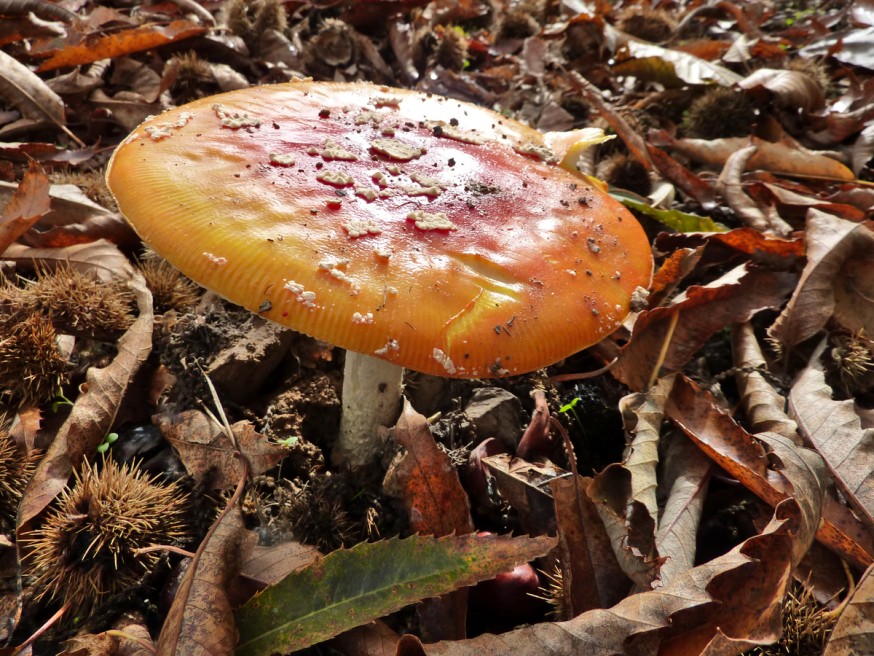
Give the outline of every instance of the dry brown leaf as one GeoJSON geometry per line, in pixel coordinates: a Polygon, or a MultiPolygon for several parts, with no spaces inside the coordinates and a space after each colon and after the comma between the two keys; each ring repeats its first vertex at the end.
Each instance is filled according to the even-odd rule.
{"type": "Polygon", "coordinates": [[[540,656],[544,653],[602,655],[637,653],[684,654],[735,654],[754,644],[769,644],[778,637],[780,630],[780,602],[791,577],[796,555],[805,551],[813,539],[811,527],[815,526],[820,513],[818,501],[822,490],[801,489],[809,479],[808,472],[796,472],[790,460],[784,473],[791,487],[799,492],[798,499],[788,499],[777,508],[771,521],[761,534],[750,538],[724,555],[681,574],[666,588],[632,595],[608,610],[592,610],[570,621],[540,624],[495,636],[486,634],[470,640],[421,646],[428,656],[480,656],[486,653],[540,656]]]}
{"type": "Polygon", "coordinates": [[[670,340],[661,368],[662,376],[678,371],[713,334],[728,325],[748,320],[760,310],[779,307],[795,286],[795,275],[788,273],[771,271],[742,264],[707,286],[691,286],[668,307],[659,307],[641,313],[635,323],[631,340],[623,349],[611,373],[633,390],[640,391],[645,389],[659,361],[659,354],[666,340],[670,340]]]}
{"type": "Polygon", "coordinates": [[[625,396],[619,401],[619,409],[621,413],[625,431],[632,439],[625,451],[622,464],[631,474],[631,498],[641,502],[646,508],[653,520],[654,524],[658,522],[657,483],[656,470],[659,462],[658,449],[661,426],[664,416],[664,404],[673,384],[673,377],[667,377],[658,381],[647,393],[636,393],[625,396]]]}
{"type": "MultiPolygon", "coordinates": [[[[402,414],[392,432],[394,440],[406,450],[393,464],[385,476],[384,488],[399,492],[412,531],[419,534],[440,536],[471,533],[474,529],[468,497],[461,484],[458,474],[446,453],[439,448],[432,435],[425,417],[416,412],[405,398],[402,414]]],[[[460,638],[464,636],[467,610],[467,590],[463,589],[422,603],[417,608],[422,634],[431,640],[460,638]]]]}
{"type": "Polygon", "coordinates": [[[822,656],[857,656],[871,652],[871,648],[874,643],[874,589],[874,564],[862,576],[834,628],[822,656]]]}
{"type": "Polygon", "coordinates": [[[482,458],[482,462],[494,477],[496,488],[519,515],[520,526],[530,535],[536,536],[554,533],[555,521],[553,507],[553,499],[546,488],[551,480],[566,473],[550,463],[536,464],[503,453],[482,458]]]}
{"type": "Polygon", "coordinates": [[[256,546],[242,561],[240,574],[258,583],[263,587],[276,583],[290,573],[300,568],[313,565],[324,557],[316,547],[297,542],[285,542],[271,546],[256,546]]]}
{"type": "Polygon", "coordinates": [[[863,429],[852,400],[833,401],[831,387],[827,384],[820,358],[825,347],[824,340],[812,355],[808,366],[798,377],[789,394],[789,407],[804,436],[822,456],[851,505],[865,516],[870,526],[874,526],[874,429],[863,429]]]}
{"type": "Polygon", "coordinates": [[[593,503],[602,521],[615,556],[623,572],[641,588],[649,589],[657,579],[663,559],[659,557],[655,542],[656,522],[641,502],[631,498],[631,473],[619,464],[613,464],[597,474],[586,489],[586,493],[593,503]]]}
{"type": "Polygon", "coordinates": [[[50,89],[43,80],[13,57],[0,50],[0,97],[5,101],[3,105],[16,107],[24,118],[34,121],[42,122],[47,119],[55,124],[63,125],[65,121],[64,103],[60,96],[50,89]]]}
{"type": "Polygon", "coordinates": [[[198,548],[180,585],[159,636],[157,651],[158,656],[220,656],[233,654],[237,636],[233,611],[226,593],[239,571],[241,562],[257,542],[257,534],[246,529],[239,505],[239,494],[235,494],[226,510],[216,521],[198,548]]]}
{"type": "Polygon", "coordinates": [[[799,282],[786,307],[769,330],[769,334],[786,347],[792,347],[815,335],[826,323],[836,310],[836,300],[839,288],[843,287],[841,294],[842,310],[845,320],[868,322],[874,335],[874,316],[870,309],[870,301],[854,287],[859,281],[843,279],[841,272],[856,259],[864,260],[874,255],[874,232],[865,225],[850,222],[811,208],[808,212],[807,228],[805,236],[808,260],[799,282]],[[859,314],[851,307],[854,303],[863,307],[857,308],[859,314]]]}
{"type": "Polygon", "coordinates": [[[333,639],[328,643],[346,656],[397,656],[398,641],[401,637],[382,620],[377,620],[343,633],[333,639]]]}
{"type": "MultiPolygon", "coordinates": [[[[747,165],[749,169],[761,169],[775,174],[797,177],[805,177],[838,181],[853,181],[855,177],[850,169],[834,159],[808,151],[799,150],[783,144],[752,138],[758,149],[747,165]]],[[[673,139],[660,132],[655,140],[656,145],[664,144],[690,158],[707,165],[722,168],[732,154],[751,143],[748,138],[726,138],[710,140],[696,139],[673,139]]]]}
{"type": "Polygon", "coordinates": [[[751,433],[770,432],[778,433],[801,445],[797,430],[797,424],[788,417],[785,411],[786,401],[765,379],[761,372],[766,370],[766,364],[751,324],[747,323],[735,324],[732,328],[732,349],[734,366],[741,369],[735,376],[741,403],[751,433]]]}
{"type": "Polygon", "coordinates": [[[662,233],[656,238],[656,248],[672,253],[676,248],[698,248],[702,245],[706,247],[703,260],[707,262],[715,261],[721,263],[727,259],[740,253],[760,259],[771,256],[784,259],[790,259],[805,256],[805,247],[801,238],[785,239],[763,234],[748,227],[744,227],[721,233],[678,233],[674,234],[662,233]]]}
{"type": "Polygon", "coordinates": [[[36,161],[31,161],[29,167],[16,191],[0,213],[0,257],[8,247],[26,232],[45,214],[50,211],[49,190],[49,182],[48,177],[36,161]]]}
{"type": "Polygon", "coordinates": [[[103,368],[92,367],[88,370],[82,392],[76,400],[68,417],[55,436],[26,489],[20,506],[18,532],[19,536],[29,530],[30,524],[66,486],[73,469],[79,467],[85,458],[92,457],[112,426],[124,395],[139,369],[151,352],[153,323],[152,297],[141,275],[134,272],[129,283],[137,304],[139,315],[118,342],[118,353],[111,363],[103,368]]]}
{"type": "Polygon", "coordinates": [[[765,89],[773,94],[784,107],[803,111],[807,113],[821,109],[825,104],[825,99],[822,88],[808,75],[799,71],[782,69],[760,68],[755,71],[737,83],[740,88],[748,90],[765,89]]]}
{"type": "MultiPolygon", "coordinates": [[[[211,490],[225,490],[236,484],[243,472],[243,464],[234,455],[236,448],[222,426],[211,420],[204,412],[197,410],[189,410],[179,413],[166,413],[153,418],[162,434],[178,453],[187,472],[199,483],[204,484],[211,490]]],[[[280,445],[270,442],[256,431],[249,421],[240,421],[231,426],[240,448],[247,459],[253,475],[262,474],[277,465],[287,454],[287,450],[280,445]]]]}
{"type": "Polygon", "coordinates": [[[704,246],[699,246],[695,248],[681,248],[673,249],[656,272],[650,290],[650,295],[648,301],[650,307],[656,307],[662,304],[671,295],[678,285],[697,265],[700,260],[704,250],[704,246]]]}
{"type": "Polygon", "coordinates": [[[96,241],[59,248],[34,248],[16,243],[11,245],[3,254],[3,259],[15,262],[23,270],[37,262],[43,267],[48,268],[58,265],[67,265],[72,269],[92,273],[104,282],[111,282],[119,278],[130,279],[134,274],[134,270],[127,258],[113,243],[101,239],[96,241]]]}
{"type": "Polygon", "coordinates": [[[694,567],[696,552],[696,538],[710,478],[711,463],[691,441],[679,431],[673,430],[663,438],[663,480],[661,484],[667,497],[656,535],[656,544],[660,555],[665,558],[659,573],[662,586],[668,586],[678,577],[694,567]]]}
{"type": "Polygon", "coordinates": [[[570,477],[560,477],[549,482],[555,501],[556,522],[558,529],[562,591],[564,602],[564,616],[557,619],[569,619],[591,609],[610,607],[625,597],[633,583],[621,569],[613,551],[609,537],[591,499],[586,495],[585,490],[592,482],[592,478],[582,477],[576,482],[570,477]]]}

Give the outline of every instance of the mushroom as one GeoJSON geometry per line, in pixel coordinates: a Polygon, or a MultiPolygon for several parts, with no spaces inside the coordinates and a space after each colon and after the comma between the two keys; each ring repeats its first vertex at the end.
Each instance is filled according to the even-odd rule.
{"type": "Polygon", "coordinates": [[[376,428],[396,419],[403,367],[446,377],[500,377],[524,373],[549,365],[604,338],[626,319],[634,291],[651,283],[652,253],[643,229],[624,207],[580,176],[559,166],[561,157],[577,153],[577,135],[545,135],[489,110],[436,95],[359,83],[325,83],[306,80],[239,90],[196,101],[144,121],[115,151],[107,169],[107,182],[127,220],[150,247],[204,287],[271,320],[346,349],[341,433],[334,451],[355,467],[371,461],[379,444],[376,428]]]}

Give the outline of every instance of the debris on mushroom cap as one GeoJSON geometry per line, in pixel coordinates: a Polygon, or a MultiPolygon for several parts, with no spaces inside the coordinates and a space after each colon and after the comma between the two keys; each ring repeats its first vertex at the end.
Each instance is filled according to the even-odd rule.
{"type": "Polygon", "coordinates": [[[626,318],[636,290],[649,287],[652,268],[651,248],[641,227],[621,204],[558,164],[574,147],[573,138],[551,138],[487,109],[434,95],[364,84],[297,82],[235,91],[195,102],[147,120],[124,141],[110,162],[106,179],[127,219],[150,246],[200,284],[272,320],[351,350],[376,356],[415,370],[444,376],[489,377],[522,373],[550,364],[604,338],[626,318]]]}

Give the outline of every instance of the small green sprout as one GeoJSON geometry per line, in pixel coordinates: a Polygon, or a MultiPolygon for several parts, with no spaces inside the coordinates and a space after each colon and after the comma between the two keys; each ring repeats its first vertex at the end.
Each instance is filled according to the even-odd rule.
{"type": "Polygon", "coordinates": [[[109,432],[106,436],[101,444],[97,448],[98,453],[105,454],[112,444],[118,440],[118,434],[114,432],[109,432]]]}

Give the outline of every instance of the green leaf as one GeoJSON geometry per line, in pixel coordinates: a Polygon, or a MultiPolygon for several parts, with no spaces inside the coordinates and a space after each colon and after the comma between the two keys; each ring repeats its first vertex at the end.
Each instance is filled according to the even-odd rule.
{"type": "Polygon", "coordinates": [[[421,536],[363,544],[333,552],[312,566],[296,571],[250,600],[237,612],[237,625],[241,637],[236,651],[239,656],[251,656],[294,651],[324,640],[428,597],[438,596],[495,576],[546,553],[557,543],[552,537],[520,538],[470,535],[438,538],[421,536]]]}
{"type": "Polygon", "coordinates": [[[640,197],[623,191],[611,189],[610,194],[626,206],[650,217],[670,228],[678,232],[727,232],[728,228],[708,217],[684,212],[678,210],[658,209],[651,206],[640,197]]]}

